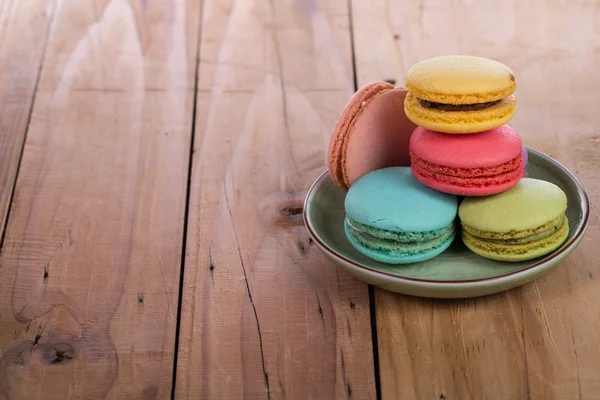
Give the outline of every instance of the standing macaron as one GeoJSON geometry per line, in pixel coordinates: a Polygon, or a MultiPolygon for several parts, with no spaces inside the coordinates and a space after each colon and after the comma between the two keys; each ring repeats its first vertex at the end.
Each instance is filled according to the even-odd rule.
{"type": "Polygon", "coordinates": [[[513,94],[516,88],[515,76],[511,69],[499,62],[486,58],[458,55],[432,58],[415,64],[407,73],[406,84],[409,91],[405,101],[405,111],[407,116],[418,125],[431,130],[447,133],[473,133],[496,128],[508,122],[515,113],[516,100],[513,94]]]}
{"type": "Polygon", "coordinates": [[[459,215],[463,230],[462,238],[465,245],[480,256],[501,261],[524,261],[545,255],[557,249],[568,238],[569,226],[565,213],[567,206],[567,197],[559,187],[546,181],[528,178],[523,178],[516,186],[505,192],[493,196],[476,198],[466,198],[459,207],[459,215]]]}
{"type": "Polygon", "coordinates": [[[502,192],[517,184],[523,175],[522,142],[520,137],[509,125],[504,126],[487,131],[466,135],[449,135],[432,131],[419,127],[413,132],[410,142],[411,166],[413,172],[417,179],[427,186],[446,193],[465,196],[485,196],[502,192]]]}
{"type": "Polygon", "coordinates": [[[457,197],[433,190],[419,183],[413,176],[409,168],[403,167],[391,167],[370,172],[358,180],[348,191],[345,201],[346,218],[345,223],[345,232],[350,243],[359,251],[366,256],[383,263],[396,264],[419,262],[435,257],[449,247],[455,236],[454,220],[457,213],[457,197]]]}
{"type": "Polygon", "coordinates": [[[410,135],[417,126],[406,117],[403,106],[407,90],[403,88],[399,88],[385,82],[374,82],[363,87],[353,95],[341,113],[330,140],[328,155],[328,164],[331,177],[335,184],[343,188],[347,189],[362,176],[371,171],[392,166],[409,166],[410,160],[408,148],[410,135]]]}

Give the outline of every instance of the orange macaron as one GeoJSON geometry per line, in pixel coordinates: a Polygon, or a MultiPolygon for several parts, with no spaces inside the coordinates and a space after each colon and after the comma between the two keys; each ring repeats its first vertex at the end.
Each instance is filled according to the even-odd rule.
{"type": "Polygon", "coordinates": [[[405,88],[401,88],[385,82],[375,82],[366,85],[356,92],[350,99],[340,114],[330,141],[328,152],[328,165],[331,177],[335,184],[343,188],[347,189],[361,177],[370,172],[382,168],[396,166],[410,166],[409,144],[412,131],[416,128],[416,124],[409,120],[404,111],[404,101],[408,92],[405,88]]]}

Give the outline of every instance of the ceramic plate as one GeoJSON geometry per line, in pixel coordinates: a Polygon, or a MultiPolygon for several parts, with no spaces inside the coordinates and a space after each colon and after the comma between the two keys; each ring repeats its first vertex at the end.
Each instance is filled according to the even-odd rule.
{"type": "Polygon", "coordinates": [[[391,265],[380,263],[366,257],[353,248],[346,238],[343,228],[345,191],[334,185],[327,171],[320,176],[310,189],[305,200],[304,219],[311,236],[320,249],[338,266],[365,282],[392,291],[415,296],[445,298],[458,298],[480,296],[495,293],[519,286],[536,278],[561,262],[580,242],[588,225],[589,215],[589,205],[587,196],[577,179],[563,166],[543,153],[528,148],[529,161],[527,171],[529,177],[545,180],[556,184],[566,193],[568,201],[567,215],[569,222],[570,233],[563,245],[552,253],[536,259],[517,263],[494,261],[479,256],[467,249],[458,235],[450,248],[440,255],[425,262],[401,265],[391,265]]]}

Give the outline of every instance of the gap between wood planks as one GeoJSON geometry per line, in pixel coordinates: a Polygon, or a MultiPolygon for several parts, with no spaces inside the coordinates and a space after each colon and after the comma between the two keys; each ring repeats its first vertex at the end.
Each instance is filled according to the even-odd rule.
{"type": "Polygon", "coordinates": [[[32,94],[32,100],[29,109],[21,146],[17,162],[17,166],[7,206],[6,213],[0,223],[1,232],[0,235],[0,254],[3,252],[8,223],[11,212],[23,156],[33,112],[39,83],[44,62],[46,56],[49,39],[52,29],[55,17],[57,5],[56,0],[52,4],[51,8],[40,59],[32,94]]]}
{"type": "Polygon", "coordinates": [[[188,225],[190,204],[191,188],[191,182],[195,141],[196,124],[198,91],[200,56],[202,29],[203,25],[202,21],[204,4],[202,3],[199,8],[197,39],[197,44],[195,56],[194,79],[194,92],[190,140],[188,157],[187,176],[182,237],[181,258],[176,319],[173,365],[173,370],[171,386],[171,400],[175,399],[177,373],[181,323],[181,315],[183,302],[184,280],[185,265],[186,261],[187,241],[188,225]]]}

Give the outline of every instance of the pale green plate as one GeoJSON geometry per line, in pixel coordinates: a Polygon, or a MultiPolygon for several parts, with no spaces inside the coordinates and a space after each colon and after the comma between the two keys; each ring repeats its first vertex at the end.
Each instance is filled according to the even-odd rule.
{"type": "Polygon", "coordinates": [[[459,234],[449,249],[440,255],[425,262],[395,266],[377,262],[363,255],[353,248],[347,240],[343,228],[345,191],[334,185],[327,171],[320,176],[310,189],[305,200],[304,215],[305,224],[318,247],[338,266],[367,283],[395,292],[424,297],[451,298],[473,297],[495,293],[519,286],[536,278],[558,264],[578,245],[586,230],[589,218],[589,205],[587,196],[577,179],[564,166],[542,153],[532,149],[528,149],[529,162],[527,172],[529,177],[546,180],[557,185],[566,193],[568,200],[567,214],[570,231],[568,238],[559,249],[543,257],[528,261],[516,263],[502,262],[486,259],[475,254],[464,246],[459,234]]]}

